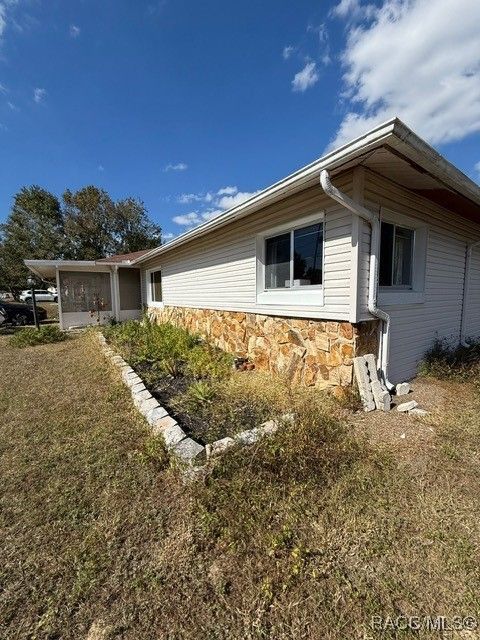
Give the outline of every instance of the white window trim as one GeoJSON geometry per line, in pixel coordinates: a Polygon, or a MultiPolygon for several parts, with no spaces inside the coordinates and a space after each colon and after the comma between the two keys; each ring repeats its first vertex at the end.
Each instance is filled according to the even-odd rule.
{"type": "Polygon", "coordinates": [[[426,264],[428,245],[428,228],[423,222],[388,209],[382,207],[380,213],[382,221],[401,227],[414,230],[414,239],[412,273],[412,286],[407,288],[395,286],[389,286],[379,287],[378,302],[379,306],[392,306],[414,304],[421,304],[425,302],[425,288],[426,264]]]}
{"type": "Polygon", "coordinates": [[[323,282],[325,277],[325,212],[321,211],[297,220],[270,228],[256,236],[256,305],[307,306],[324,307],[324,285],[309,285],[289,288],[265,289],[265,243],[266,239],[307,226],[316,222],[321,222],[323,226],[322,276],[323,282]]]}
{"type": "MultiPolygon", "coordinates": [[[[156,267],[145,271],[146,277],[146,282],[147,304],[148,307],[157,308],[164,308],[164,301],[160,302],[152,300],[151,283],[151,274],[155,272],[162,271],[162,267],[156,267]]],[[[162,277],[162,299],[164,295],[163,286],[163,274],[162,277]]]]}

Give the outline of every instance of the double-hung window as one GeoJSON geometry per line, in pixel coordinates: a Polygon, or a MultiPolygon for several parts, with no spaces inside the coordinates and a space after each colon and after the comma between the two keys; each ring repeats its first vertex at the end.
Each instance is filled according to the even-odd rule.
{"type": "Polygon", "coordinates": [[[322,285],[323,277],[323,249],[324,237],[323,222],[317,222],[305,226],[291,229],[277,235],[265,238],[264,255],[265,259],[264,276],[264,290],[293,289],[299,289],[305,287],[318,287],[322,285]]]}
{"type": "Polygon", "coordinates": [[[380,258],[379,281],[380,286],[407,290],[413,288],[414,261],[415,234],[415,230],[386,222],[381,222],[381,235],[380,258]]]}

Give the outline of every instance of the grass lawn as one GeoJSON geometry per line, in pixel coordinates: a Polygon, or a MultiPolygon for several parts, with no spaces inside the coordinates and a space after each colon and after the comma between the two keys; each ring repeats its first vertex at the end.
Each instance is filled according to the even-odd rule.
{"type": "Polygon", "coordinates": [[[0,336],[0,638],[71,639],[105,640],[109,638],[184,640],[425,638],[442,637],[437,633],[376,632],[370,628],[371,616],[426,615],[480,615],[480,419],[480,399],[471,382],[441,384],[439,388],[459,403],[445,402],[440,412],[421,422],[405,417],[409,434],[430,434],[399,453],[399,441],[378,417],[354,416],[312,391],[299,408],[297,424],[251,449],[224,457],[206,482],[185,486],[170,466],[162,448],[130,405],[129,394],[100,355],[97,343],[86,333],[61,343],[16,349],[0,336]]]}

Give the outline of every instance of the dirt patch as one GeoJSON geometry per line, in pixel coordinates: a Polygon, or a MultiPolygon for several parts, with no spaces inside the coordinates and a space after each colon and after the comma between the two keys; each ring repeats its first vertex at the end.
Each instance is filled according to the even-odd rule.
{"type": "Polygon", "coordinates": [[[367,413],[359,411],[354,414],[351,421],[357,433],[367,436],[371,441],[391,451],[405,460],[414,460],[417,465],[421,456],[428,456],[428,451],[436,447],[436,431],[437,425],[442,423],[442,419],[446,413],[450,413],[458,407],[465,407],[472,402],[472,390],[471,385],[452,381],[441,381],[428,378],[418,378],[411,382],[411,392],[406,396],[393,397],[393,405],[391,411],[387,412],[374,411],[367,413]],[[428,411],[428,415],[423,417],[397,411],[396,407],[400,404],[415,399],[419,407],[428,411]]]}

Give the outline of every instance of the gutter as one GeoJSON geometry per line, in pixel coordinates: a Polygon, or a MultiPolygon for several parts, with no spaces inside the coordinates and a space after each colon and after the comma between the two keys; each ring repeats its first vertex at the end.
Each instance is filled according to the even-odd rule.
{"type": "Polygon", "coordinates": [[[471,243],[467,244],[464,278],[463,299],[461,318],[460,341],[460,345],[466,348],[468,348],[472,345],[466,341],[466,325],[469,288],[470,274],[473,250],[478,246],[480,246],[480,239],[471,243]]]}
{"type": "Polygon", "coordinates": [[[371,225],[371,242],[369,268],[368,311],[375,317],[380,319],[382,323],[382,336],[379,347],[378,367],[382,374],[383,382],[389,391],[393,391],[394,385],[388,379],[390,328],[391,323],[389,314],[377,307],[377,301],[379,274],[380,230],[380,220],[378,216],[355,201],[335,187],[332,183],[327,169],[323,169],[320,174],[320,184],[326,194],[365,221],[371,225]]]}

